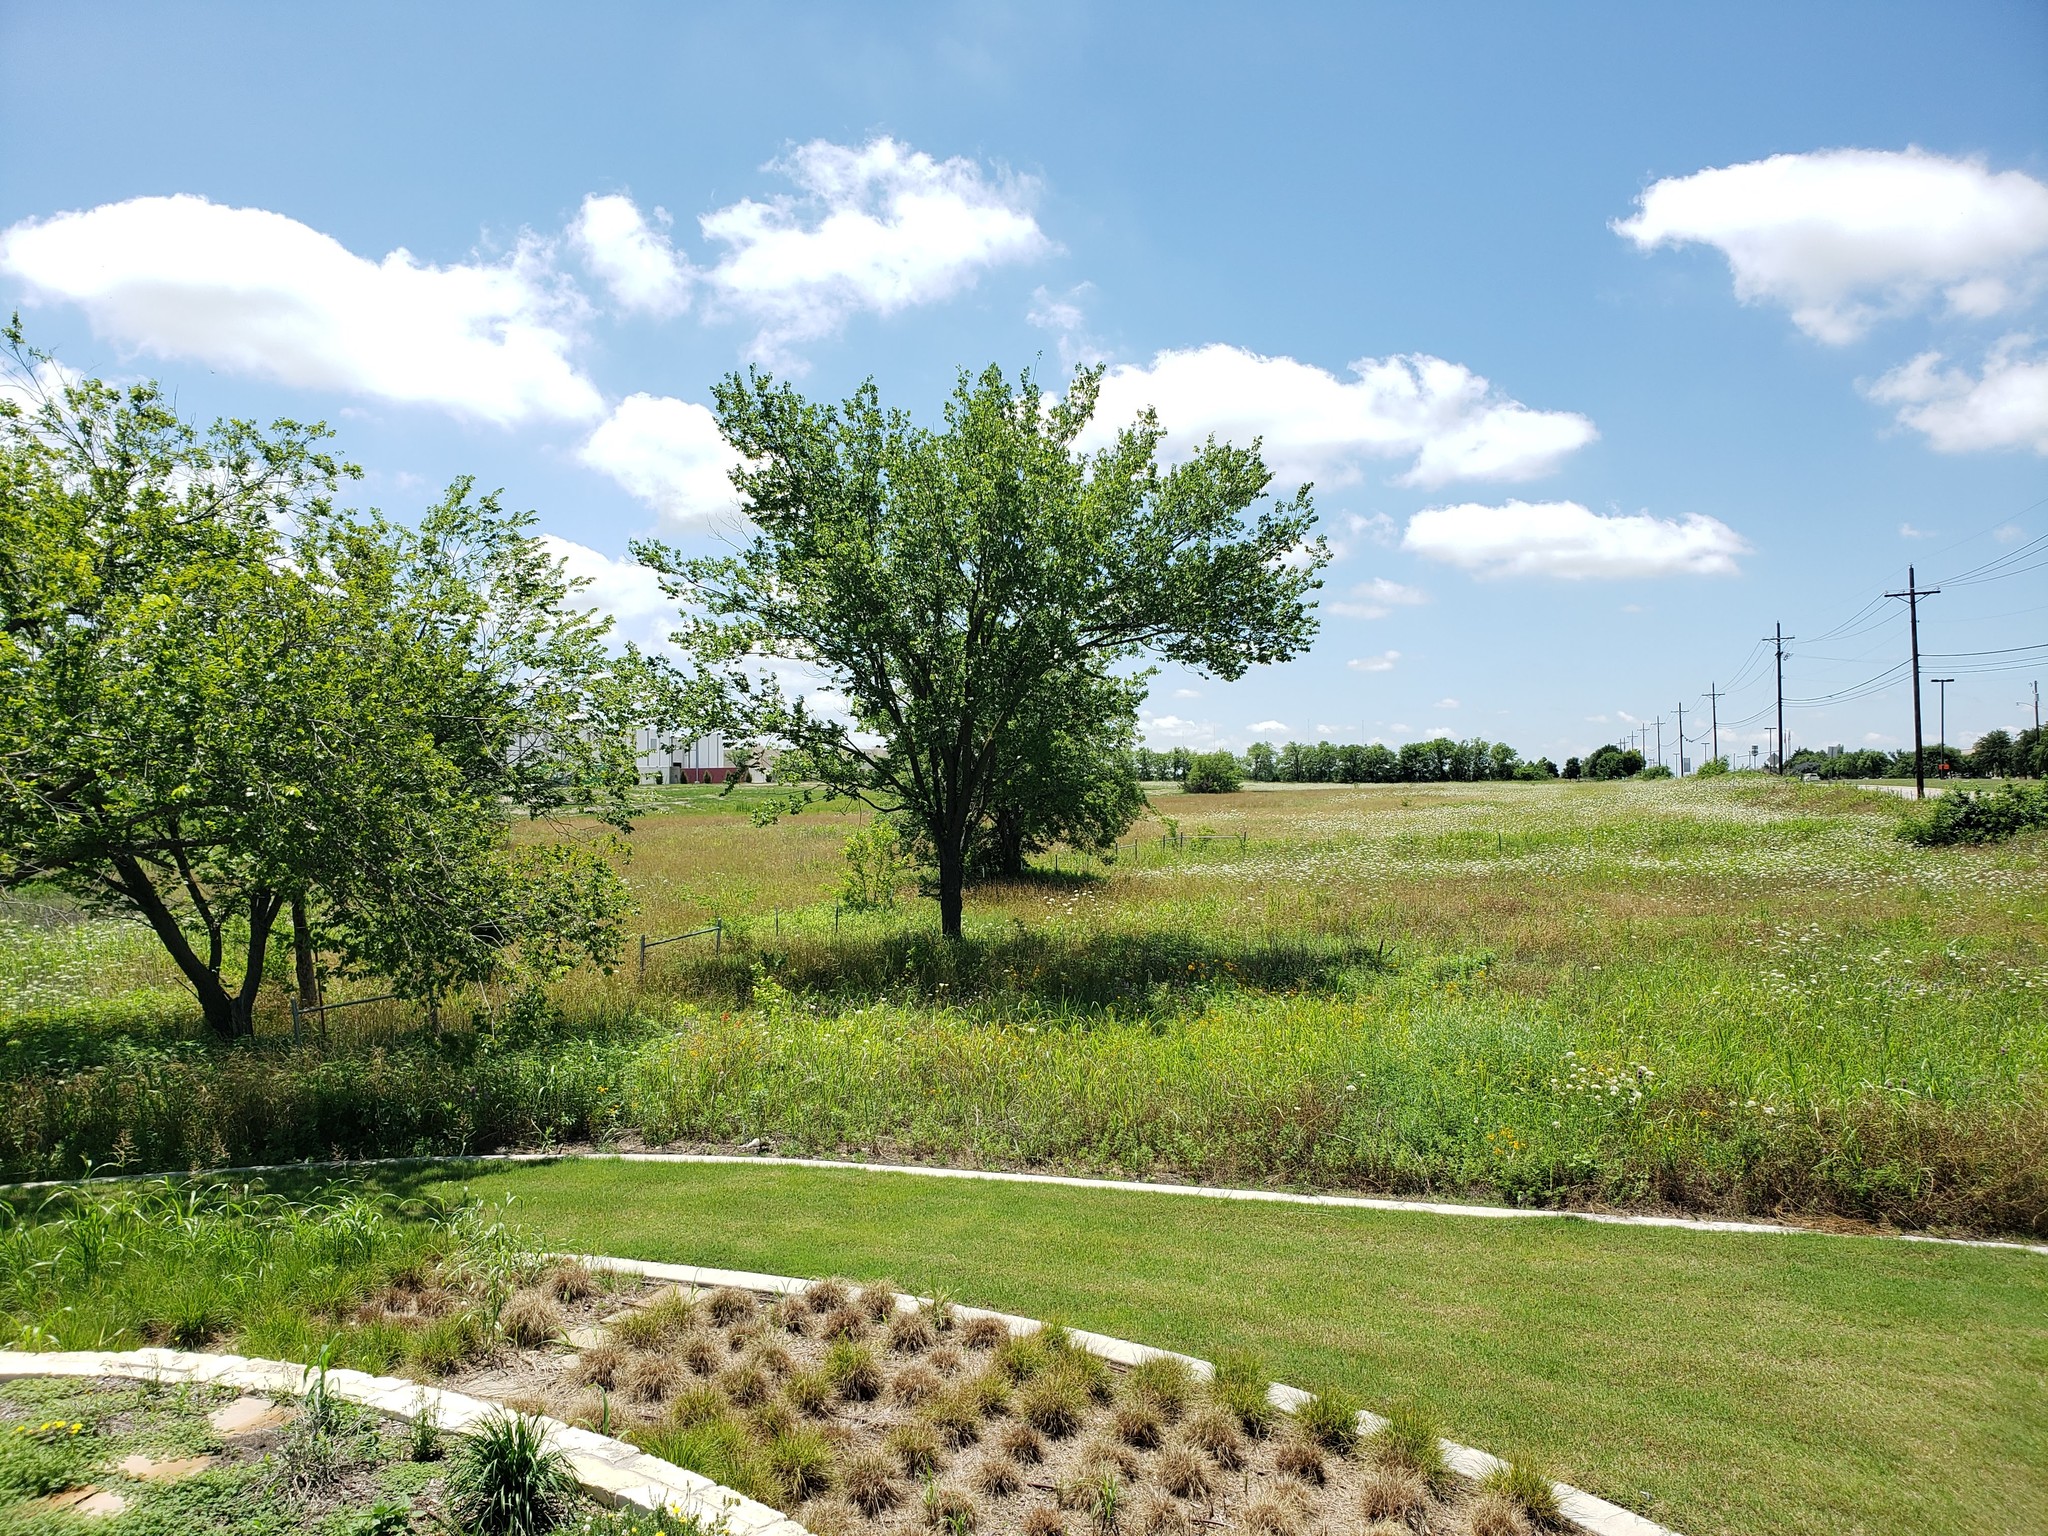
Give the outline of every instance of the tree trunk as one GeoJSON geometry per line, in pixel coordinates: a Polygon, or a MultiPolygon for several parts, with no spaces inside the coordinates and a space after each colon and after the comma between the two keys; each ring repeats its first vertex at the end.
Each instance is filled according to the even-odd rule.
{"type": "Polygon", "coordinates": [[[955,940],[962,938],[964,875],[964,848],[959,844],[962,840],[940,843],[937,852],[940,914],[943,937],[955,940]]]}
{"type": "Polygon", "coordinates": [[[261,987],[268,944],[276,918],[284,905],[284,897],[260,891],[249,898],[249,934],[241,989],[233,1000],[235,1036],[254,1038],[253,1012],[261,987]]]}
{"type": "Polygon", "coordinates": [[[215,969],[193,951],[189,938],[138,860],[118,855],[112,861],[120,885],[160,939],[193,990],[208,1029],[222,1039],[235,1039],[237,1028],[235,1001],[227,991],[215,969]]]}
{"type": "Polygon", "coordinates": [[[322,1001],[305,899],[301,894],[291,900],[291,914],[295,975],[299,1004],[302,1010],[317,1009],[322,1001]]]}

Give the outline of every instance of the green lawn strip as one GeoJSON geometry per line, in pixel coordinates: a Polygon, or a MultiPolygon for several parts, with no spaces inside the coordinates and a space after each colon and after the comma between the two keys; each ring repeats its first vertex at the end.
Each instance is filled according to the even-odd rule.
{"type": "MultiPolygon", "coordinates": [[[[443,1183],[490,1198],[516,1194],[515,1216],[558,1248],[794,1274],[868,1277],[1211,1357],[1230,1347],[1255,1351],[1283,1381],[1344,1384],[1377,1405],[1412,1396],[1436,1412],[1454,1437],[1503,1454],[1533,1454],[1555,1473],[1692,1535],[2048,1530],[2048,1264],[2031,1255],[1837,1237],[1746,1237],[1541,1220],[1443,1218],[773,1167],[652,1166],[594,1161],[487,1170],[443,1183]]],[[[373,1175],[388,1185],[429,1185],[432,1174],[373,1175]]]]}

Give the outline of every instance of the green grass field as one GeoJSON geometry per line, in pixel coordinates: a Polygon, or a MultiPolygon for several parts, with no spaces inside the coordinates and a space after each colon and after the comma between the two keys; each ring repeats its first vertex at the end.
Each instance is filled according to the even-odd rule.
{"type": "Polygon", "coordinates": [[[1406,1396],[1428,1405],[1454,1437],[1503,1453],[1532,1454],[1555,1473],[1694,1536],[1957,1532],[2004,1536],[2048,1526],[2048,1261],[2033,1255],[1845,1237],[1747,1237],[1549,1221],[1503,1222],[783,1168],[576,1162],[467,1172],[376,1175],[397,1191],[511,1196],[519,1221],[558,1248],[785,1273],[877,1279],[1211,1357],[1232,1347],[1254,1351],[1278,1378],[1302,1385],[1343,1384],[1379,1407],[1406,1396]]]}
{"type": "Polygon", "coordinates": [[[0,1069],[13,1089],[0,1123],[0,1167],[22,1174],[75,1170],[91,1159],[155,1168],[290,1157],[455,1151],[632,1136],[656,1143],[729,1144],[765,1136],[783,1149],[1507,1200],[1861,1219],[1949,1231],[2048,1232],[2048,876],[2039,832],[1993,848],[1914,849],[1893,834],[1908,805],[1855,788],[1751,782],[1271,788],[1215,798],[1165,793],[1113,865],[1063,854],[1026,880],[974,893],[965,945],[940,943],[928,904],[908,896],[894,914],[835,915],[833,895],[853,814],[828,807],[761,829],[743,813],[761,792],[651,791],[624,865],[655,937],[724,919],[720,952],[699,938],[554,986],[547,1008],[507,1011],[502,994],[437,1040],[392,1005],[338,1015],[326,1049],[223,1052],[179,1037],[176,994],[146,935],[120,925],[12,926],[0,939],[0,1069]]]}

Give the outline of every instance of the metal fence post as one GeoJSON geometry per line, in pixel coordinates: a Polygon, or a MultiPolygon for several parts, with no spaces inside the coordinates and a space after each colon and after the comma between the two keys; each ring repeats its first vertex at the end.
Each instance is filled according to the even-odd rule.
{"type": "Polygon", "coordinates": [[[644,982],[647,947],[647,938],[643,933],[639,939],[639,952],[638,971],[639,979],[644,982]]]}
{"type": "Polygon", "coordinates": [[[290,1009],[293,1041],[295,1048],[301,1046],[303,1042],[302,1029],[302,1015],[298,997],[295,992],[291,998],[290,1009]]]}
{"type": "Polygon", "coordinates": [[[722,953],[722,918],[714,920],[714,954],[722,953]]]}

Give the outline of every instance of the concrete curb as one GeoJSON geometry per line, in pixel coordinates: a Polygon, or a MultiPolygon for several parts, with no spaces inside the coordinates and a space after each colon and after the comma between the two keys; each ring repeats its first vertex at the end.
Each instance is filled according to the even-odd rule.
{"type": "MultiPolygon", "coordinates": [[[[582,1490],[604,1504],[698,1516],[710,1529],[738,1536],[809,1536],[804,1527],[781,1512],[751,1500],[700,1475],[645,1454],[629,1443],[536,1415],[551,1444],[564,1454],[582,1490]]],[[[39,1377],[97,1378],[108,1377],[221,1385],[264,1395],[305,1395],[319,1374],[313,1369],[286,1362],[162,1349],[111,1352],[0,1352],[0,1380],[39,1377]]],[[[431,1412],[443,1428],[454,1434],[472,1433],[485,1420],[508,1411],[501,1405],[450,1391],[346,1369],[325,1372],[326,1388],[338,1398],[409,1422],[431,1412]]]]}
{"type": "Polygon", "coordinates": [[[0,1190],[55,1188],[158,1179],[213,1178],[433,1165],[594,1161],[689,1165],[750,1165],[1025,1184],[1182,1197],[1497,1220],[1571,1220],[1600,1225],[1658,1228],[1705,1233],[1864,1240],[2024,1252],[2048,1258],[2048,1244],[1996,1239],[1947,1238],[1915,1233],[1839,1232],[1790,1224],[1527,1207],[1505,1207],[1395,1198],[1181,1184],[930,1165],[873,1163],[844,1159],[810,1159],[761,1154],[565,1151],[493,1153],[249,1165],[164,1173],[110,1175],[83,1180],[0,1181],[0,1190]]]}
{"type": "MultiPolygon", "coordinates": [[[[695,1290],[732,1287],[775,1296],[801,1292],[811,1280],[743,1271],[625,1259],[599,1255],[575,1255],[585,1266],[638,1275],[695,1290]]],[[[1564,1518],[1591,1536],[1677,1536],[1676,1532],[1569,1484],[1553,1484],[1564,1518]]],[[[1213,1376],[1213,1365],[1199,1358],[1072,1328],[1068,1336],[1084,1350],[1127,1367],[1151,1358],[1168,1357],[1184,1361],[1200,1380],[1213,1376]]],[[[1475,1482],[1509,1463],[1480,1449],[1445,1440],[1440,1443],[1447,1464],[1459,1475],[1475,1482]]],[[[951,1310],[962,1318],[991,1317],[1005,1324],[1015,1336],[1042,1329],[1041,1321],[954,1303],[951,1310]]],[[[1269,1398],[1280,1410],[1292,1413],[1313,1395],[1301,1389],[1277,1383],[1269,1388],[1269,1398]]],[[[1371,1434],[1388,1421],[1368,1411],[1358,1414],[1360,1434],[1371,1434]]],[[[898,1310],[916,1310],[926,1298],[898,1294],[898,1310]]]]}

